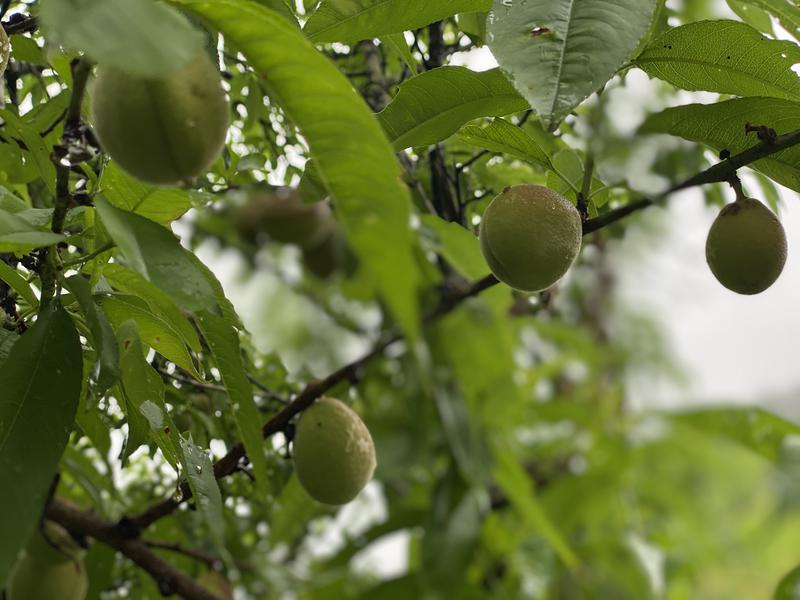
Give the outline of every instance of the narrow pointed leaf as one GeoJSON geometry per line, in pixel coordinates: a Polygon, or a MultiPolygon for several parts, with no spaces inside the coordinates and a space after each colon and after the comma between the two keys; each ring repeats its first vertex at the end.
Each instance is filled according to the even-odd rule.
{"type": "Polygon", "coordinates": [[[185,470],[188,482],[193,494],[194,502],[208,527],[212,539],[221,551],[225,551],[223,544],[224,534],[224,524],[222,499],[218,483],[214,475],[213,465],[206,451],[195,444],[191,438],[187,440],[180,437],[180,446],[185,462],[185,470]]]}
{"type": "Polygon", "coordinates": [[[502,119],[497,119],[485,127],[470,125],[460,129],[458,136],[462,141],[483,149],[512,156],[543,168],[550,168],[550,158],[533,137],[521,129],[502,119]]]}
{"type": "MultiPolygon", "coordinates": [[[[734,155],[758,144],[758,140],[754,134],[747,135],[745,127],[748,123],[774,125],[779,135],[800,129],[800,103],[774,98],[751,97],[731,100],[711,105],[693,104],[669,109],[649,117],[640,130],[644,133],[666,133],[692,141],[704,143],[717,151],[728,150],[734,155]]],[[[796,191],[800,191],[800,145],[776,153],[766,158],[749,165],[779,183],[796,191]]]]}
{"type": "Polygon", "coordinates": [[[50,41],[70,49],[84,52],[95,61],[117,67],[141,76],[154,76],[183,67],[202,49],[202,37],[191,25],[185,17],[172,8],[150,0],[42,0],[40,14],[45,33],[50,41]]]}
{"type": "Polygon", "coordinates": [[[352,42],[393,33],[417,29],[450,16],[463,12],[486,11],[491,7],[491,0],[324,0],[310,17],[304,28],[306,34],[313,42],[352,42]]]}
{"type": "Polygon", "coordinates": [[[196,377],[200,378],[179,332],[175,330],[173,324],[151,310],[147,304],[138,297],[118,295],[103,297],[99,300],[104,311],[113,325],[117,329],[126,321],[132,319],[136,322],[143,342],[171,361],[196,377]]]}
{"type": "Polygon", "coordinates": [[[236,330],[220,317],[204,311],[198,317],[204,336],[209,345],[223,382],[229,394],[231,408],[243,442],[254,471],[257,487],[261,496],[267,497],[267,463],[264,454],[260,423],[262,419],[253,398],[252,387],[242,363],[239,340],[236,330]]]}
{"type": "MultiPolygon", "coordinates": [[[[122,324],[118,331],[121,374],[120,388],[124,394],[128,418],[134,415],[137,420],[144,427],[170,464],[177,469],[180,460],[177,431],[167,411],[164,401],[164,384],[161,378],[145,359],[143,349],[135,322],[131,320],[122,324]]],[[[135,448],[126,448],[125,453],[128,457],[135,448]]]]}
{"type": "Polygon", "coordinates": [[[97,354],[97,359],[92,374],[98,393],[102,393],[109,389],[120,377],[118,345],[111,325],[102,309],[93,301],[90,282],[79,274],[67,279],[66,284],[71,293],[77,300],[92,335],[92,344],[97,354]]]}
{"type": "Polygon", "coordinates": [[[79,337],[71,320],[58,302],[43,308],[36,324],[15,343],[10,354],[0,369],[0,490],[0,588],[4,582],[19,550],[26,544],[40,517],[53,478],[73,425],[81,391],[82,361],[79,337]]]}
{"type": "Polygon", "coordinates": [[[182,215],[192,207],[191,196],[193,192],[189,190],[151,186],[139,181],[126,173],[114,162],[110,162],[103,171],[100,183],[104,198],[116,207],[133,212],[161,224],[168,224],[182,215]]]}
{"type": "Polygon", "coordinates": [[[335,202],[337,217],[344,227],[348,240],[360,259],[360,264],[403,329],[414,338],[419,329],[417,297],[418,276],[412,252],[413,239],[410,227],[410,193],[400,178],[400,170],[390,144],[369,108],[334,65],[314,48],[302,33],[274,12],[245,0],[180,0],[180,4],[202,17],[239,48],[253,67],[263,78],[271,99],[280,105],[291,121],[297,125],[307,142],[320,176],[335,202]]]}
{"type": "Polygon", "coordinates": [[[528,104],[498,69],[481,72],[475,72],[463,67],[452,66],[438,68],[421,74],[403,83],[394,99],[378,117],[394,147],[397,151],[410,147],[438,143],[456,132],[462,125],[476,118],[490,116],[501,116],[529,109],[528,104]]]}
{"type": "MultiPolygon", "coordinates": [[[[102,266],[102,276],[114,289],[129,295],[137,297],[148,305],[153,314],[170,325],[172,330],[178,335],[191,350],[198,352],[202,349],[196,330],[190,321],[178,308],[171,299],[154,285],[137,273],[119,264],[112,263],[102,266]]],[[[197,259],[197,265],[202,264],[197,259]]],[[[191,259],[195,255],[189,255],[191,259]]]]}
{"type": "Polygon", "coordinates": [[[19,335],[5,329],[0,329],[0,368],[10,353],[13,346],[19,338],[19,335]]]}
{"type": "Polygon", "coordinates": [[[784,29],[797,39],[800,37],[800,5],[794,0],[740,0],[740,3],[759,9],[773,15],[784,29]]]}
{"type": "Polygon", "coordinates": [[[532,105],[548,129],[554,130],[569,113],[591,94],[601,88],[625,62],[648,30],[655,10],[656,0],[494,0],[494,7],[487,21],[487,41],[499,64],[510,76],[518,90],[532,105]]]}
{"type": "Polygon", "coordinates": [[[191,310],[199,310],[213,306],[216,302],[212,288],[205,277],[195,266],[189,257],[187,252],[172,233],[154,222],[134,213],[116,208],[100,196],[94,202],[104,225],[131,268],[139,273],[171,298],[178,305],[191,310]]]}
{"type": "Polygon", "coordinates": [[[30,286],[20,274],[13,268],[0,259],[0,279],[10,286],[13,290],[33,308],[38,308],[39,302],[30,286]]]}
{"type": "Polygon", "coordinates": [[[737,21],[724,20],[696,22],[672,29],[656,39],[634,60],[634,64],[653,76],[664,80],[680,88],[692,91],[707,91],[740,96],[763,96],[797,100],[800,96],[800,78],[790,67],[800,61],[800,47],[791,42],[770,40],[748,25],[737,21]]]}

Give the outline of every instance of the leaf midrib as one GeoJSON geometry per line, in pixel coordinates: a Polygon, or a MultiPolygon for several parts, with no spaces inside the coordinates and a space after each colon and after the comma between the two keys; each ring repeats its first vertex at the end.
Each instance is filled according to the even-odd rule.
{"type": "Polygon", "coordinates": [[[511,93],[499,95],[490,94],[465,102],[453,106],[444,111],[438,113],[433,117],[418,123],[410,129],[402,131],[402,134],[390,140],[395,150],[397,144],[403,139],[424,128],[431,123],[442,119],[456,112],[460,109],[485,103],[492,99],[501,99],[505,101],[517,99],[519,97],[511,93]]]}
{"type": "MultiPolygon", "coordinates": [[[[782,99],[793,101],[796,99],[796,89],[791,90],[781,87],[774,82],[743,71],[737,70],[731,67],[725,67],[720,63],[714,63],[697,59],[693,59],[681,57],[677,59],[668,57],[654,57],[645,59],[637,58],[633,63],[638,66],[649,63],[678,63],[691,64],[701,66],[718,68],[722,71],[735,74],[749,78],[755,81],[761,82],[770,87],[786,94],[782,99]]],[[[800,78],[795,80],[796,87],[800,87],[800,78]]],[[[763,94],[755,94],[752,96],[763,96],[763,94]]]]}
{"type": "MultiPolygon", "coordinates": [[[[346,18],[339,20],[332,24],[309,35],[309,38],[312,40],[329,31],[333,30],[346,24],[359,17],[385,5],[395,1],[396,0],[379,0],[378,2],[359,11],[346,18]]],[[[335,8],[333,12],[340,14],[335,8]]],[[[313,15],[310,21],[313,22],[313,15]]]]}

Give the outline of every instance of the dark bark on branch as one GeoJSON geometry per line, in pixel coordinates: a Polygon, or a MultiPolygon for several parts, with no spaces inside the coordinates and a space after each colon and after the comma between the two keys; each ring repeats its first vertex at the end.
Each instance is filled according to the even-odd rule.
{"type": "Polygon", "coordinates": [[[772,139],[768,138],[751,148],[712,166],[704,171],[673,186],[656,198],[652,199],[645,198],[602,215],[585,223],[583,231],[584,235],[599,230],[632,214],[662,201],[670,194],[690,188],[713,183],[728,182],[735,176],[739,168],[749,165],[759,160],[781,151],[800,144],[800,129],[772,139]]]}
{"type": "MultiPolygon", "coordinates": [[[[66,115],[62,139],[65,146],[69,145],[76,129],[80,126],[81,109],[92,65],[81,59],[74,64],[73,73],[73,89],[66,115]]],[[[71,199],[69,183],[70,179],[71,165],[64,164],[63,160],[56,160],[56,195],[51,227],[52,233],[61,233],[71,199]]],[[[51,247],[45,249],[42,256],[41,287],[41,307],[45,306],[48,300],[54,296],[56,288],[57,272],[55,249],[51,247]]]]}
{"type": "Polygon", "coordinates": [[[220,600],[217,596],[199,584],[191,577],[160,558],[150,550],[145,542],[139,539],[130,539],[118,536],[113,525],[60,499],[54,499],[46,511],[46,517],[71,531],[78,532],[110,546],[123,554],[154,578],[162,594],[166,596],[176,594],[190,600],[220,600]]]}

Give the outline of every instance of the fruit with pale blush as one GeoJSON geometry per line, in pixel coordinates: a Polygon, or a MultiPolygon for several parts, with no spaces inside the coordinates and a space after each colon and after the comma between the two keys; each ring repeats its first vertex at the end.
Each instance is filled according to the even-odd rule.
{"type": "Polygon", "coordinates": [[[296,475],[303,488],[316,500],[325,504],[340,505],[352,501],[370,480],[376,467],[376,454],[372,438],[366,426],[357,414],[341,401],[331,398],[321,398],[303,412],[296,427],[293,448],[293,456],[296,475]]]}
{"type": "Polygon", "coordinates": [[[578,211],[566,198],[546,187],[535,185],[518,185],[506,189],[491,202],[484,212],[480,230],[480,244],[485,259],[492,272],[499,280],[516,289],[527,292],[541,291],[552,286],[566,273],[579,253],[582,236],[582,223],[578,211]]]}
{"type": "Polygon", "coordinates": [[[9,576],[6,591],[9,600],[84,600],[88,590],[88,578],[83,559],[85,552],[63,527],[46,520],[32,537],[22,555],[14,566],[9,576]]]}
{"type": "Polygon", "coordinates": [[[774,213],[756,199],[742,197],[723,208],[709,230],[706,246],[706,258],[712,273],[723,286],[737,293],[747,295],[757,294],[769,288],[781,274],[787,257],[787,242],[784,229],[774,213]]]}
{"type": "Polygon", "coordinates": [[[101,146],[124,170],[144,182],[166,185],[189,181],[202,174],[218,157],[223,147],[228,126],[228,106],[218,70],[204,52],[182,69],[156,77],[135,76],[113,67],[99,65],[92,93],[92,122],[101,146]]]}

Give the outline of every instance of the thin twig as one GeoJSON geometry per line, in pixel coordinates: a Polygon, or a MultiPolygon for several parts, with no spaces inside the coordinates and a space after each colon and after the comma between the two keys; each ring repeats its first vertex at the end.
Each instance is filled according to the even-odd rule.
{"type": "Polygon", "coordinates": [[[146,572],[155,580],[162,595],[177,594],[188,600],[220,600],[217,596],[201,585],[190,576],[156,555],[143,540],[120,535],[113,525],[90,513],[82,510],[62,499],[56,498],[49,505],[46,511],[46,517],[71,531],[80,533],[108,545],[123,554],[146,572]]]}
{"type": "Polygon", "coordinates": [[[645,198],[611,211],[586,222],[583,229],[584,235],[599,230],[632,214],[662,201],[668,196],[676,192],[706,184],[727,182],[735,175],[739,168],[746,166],[776,153],[800,144],[800,129],[771,139],[766,139],[751,148],[712,166],[704,171],[673,186],[654,199],[645,198]]]}
{"type": "Polygon", "coordinates": [[[32,16],[27,17],[12,23],[4,24],[3,26],[8,36],[18,34],[34,32],[38,27],[38,21],[36,17],[32,16]]]}
{"type": "Polygon", "coordinates": [[[215,569],[221,567],[223,563],[222,559],[215,555],[183,546],[179,543],[154,540],[142,539],[142,542],[150,548],[165,550],[183,555],[205,564],[209,567],[215,569]]]}
{"type": "MultiPolygon", "coordinates": [[[[80,58],[73,67],[73,84],[72,93],[66,115],[62,139],[65,146],[70,144],[71,137],[80,124],[81,109],[91,68],[91,64],[80,58]]],[[[56,195],[51,227],[52,233],[61,233],[71,199],[70,186],[70,179],[71,165],[63,164],[62,160],[56,160],[56,195]]],[[[56,259],[53,247],[45,248],[42,256],[41,287],[41,306],[44,307],[51,298],[55,295],[57,274],[56,259]]]]}

